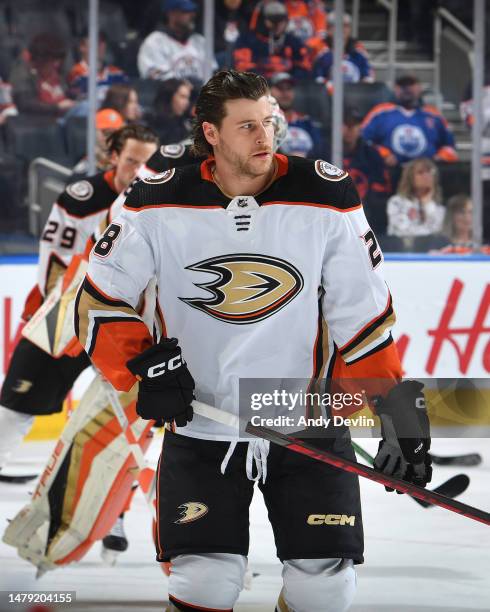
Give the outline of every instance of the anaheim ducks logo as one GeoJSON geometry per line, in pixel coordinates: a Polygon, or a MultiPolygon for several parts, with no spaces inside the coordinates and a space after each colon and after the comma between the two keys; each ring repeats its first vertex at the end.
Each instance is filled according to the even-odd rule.
{"type": "Polygon", "coordinates": [[[182,510],[181,515],[179,519],[175,521],[175,524],[184,524],[192,522],[204,516],[208,513],[209,509],[204,503],[200,502],[188,502],[177,507],[182,510]]]}
{"type": "Polygon", "coordinates": [[[196,286],[212,293],[210,298],[179,298],[185,303],[219,320],[236,324],[247,324],[262,320],[274,314],[294,299],[302,289],[304,282],[301,273],[290,263],[274,257],[251,254],[232,254],[208,259],[187,267],[190,270],[214,274],[218,277],[206,283],[195,283],[196,286]]]}
{"type": "Polygon", "coordinates": [[[32,388],[33,384],[33,382],[28,380],[22,379],[18,379],[16,383],[16,385],[12,390],[16,393],[22,394],[26,393],[32,388]]]}

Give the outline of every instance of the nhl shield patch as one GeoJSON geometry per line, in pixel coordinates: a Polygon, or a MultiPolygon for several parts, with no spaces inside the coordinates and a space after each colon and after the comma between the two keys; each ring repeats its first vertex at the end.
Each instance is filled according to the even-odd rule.
{"type": "Polygon", "coordinates": [[[165,145],[161,146],[160,151],[161,155],[164,157],[177,159],[182,157],[185,151],[185,146],[179,143],[177,144],[173,144],[165,145]]]}
{"type": "Polygon", "coordinates": [[[89,200],[92,196],[94,192],[94,188],[90,182],[86,180],[81,180],[67,186],[66,190],[68,194],[72,197],[77,200],[84,201],[89,200]]]}
{"type": "Polygon", "coordinates": [[[326,180],[333,181],[339,181],[344,179],[348,174],[345,170],[339,168],[330,163],[323,160],[316,160],[315,165],[315,169],[318,175],[322,178],[326,180]]]}

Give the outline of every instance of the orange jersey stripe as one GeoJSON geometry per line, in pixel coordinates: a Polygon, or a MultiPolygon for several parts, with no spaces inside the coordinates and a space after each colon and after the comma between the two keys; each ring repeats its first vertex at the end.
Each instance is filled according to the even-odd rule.
{"type": "Polygon", "coordinates": [[[142,210],[152,209],[169,208],[186,208],[198,210],[207,209],[225,209],[219,205],[202,205],[180,204],[168,203],[167,204],[145,205],[136,207],[132,207],[125,205],[122,207],[133,212],[138,212],[142,210]]]}
{"type": "Polygon", "coordinates": [[[262,204],[263,207],[273,205],[294,205],[315,207],[332,209],[338,212],[348,212],[360,209],[362,208],[362,204],[360,203],[352,207],[344,209],[333,206],[333,205],[317,203],[307,202],[301,202],[279,201],[274,201],[268,202],[262,204]]]}
{"type": "Polygon", "coordinates": [[[396,104],[389,102],[384,102],[386,103],[381,103],[377,105],[368,112],[362,123],[362,127],[364,127],[377,115],[386,111],[396,109],[396,104]]]}

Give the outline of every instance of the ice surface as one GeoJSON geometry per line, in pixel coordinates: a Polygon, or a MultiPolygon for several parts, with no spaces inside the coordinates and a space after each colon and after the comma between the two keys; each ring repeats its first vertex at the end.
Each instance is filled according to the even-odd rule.
{"type": "MultiPolygon", "coordinates": [[[[470,612],[490,610],[490,528],[484,525],[439,508],[423,509],[405,495],[387,494],[381,485],[362,479],[363,508],[366,548],[364,565],[358,567],[358,590],[352,612],[470,612]]],[[[151,536],[149,512],[142,495],[138,493],[125,520],[125,529],[130,541],[130,548],[113,568],[103,567],[97,544],[80,563],[47,574],[36,582],[34,567],[18,557],[14,549],[0,542],[0,590],[77,590],[77,605],[55,608],[72,612],[163,612],[168,583],[156,562],[151,536]]],[[[251,510],[251,542],[249,564],[252,571],[259,574],[253,581],[251,590],[242,593],[235,612],[272,612],[281,586],[281,565],[276,558],[272,533],[260,492],[256,491],[251,510]]],[[[472,478],[468,490],[460,499],[464,502],[490,511],[490,441],[481,439],[438,439],[433,441],[433,451],[441,455],[480,452],[484,458],[483,464],[475,468],[457,468],[435,467],[432,488],[457,473],[465,472],[472,478]]],[[[26,502],[35,485],[31,483],[24,485],[0,484],[0,524],[2,533],[7,518],[13,517],[26,502]]],[[[52,443],[30,442],[22,446],[17,461],[9,466],[9,472],[22,473],[40,471],[47,459],[52,443]]],[[[375,440],[358,440],[368,450],[374,454],[377,444],[375,440]]],[[[160,441],[158,437],[149,453],[150,462],[156,460],[160,441]]]]}

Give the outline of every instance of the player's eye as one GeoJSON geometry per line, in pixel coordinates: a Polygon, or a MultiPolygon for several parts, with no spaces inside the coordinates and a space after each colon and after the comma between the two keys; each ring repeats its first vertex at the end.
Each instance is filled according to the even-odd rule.
{"type": "Polygon", "coordinates": [[[250,123],[246,123],[248,124],[244,124],[241,126],[243,129],[250,130],[252,128],[252,124],[250,123]]]}

